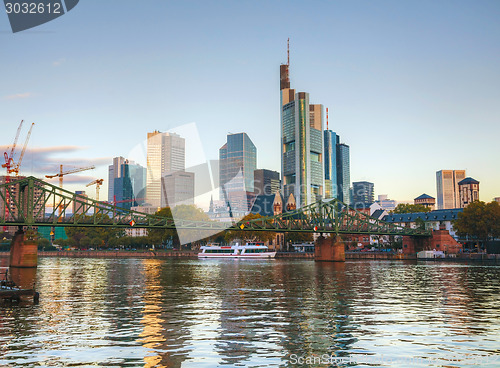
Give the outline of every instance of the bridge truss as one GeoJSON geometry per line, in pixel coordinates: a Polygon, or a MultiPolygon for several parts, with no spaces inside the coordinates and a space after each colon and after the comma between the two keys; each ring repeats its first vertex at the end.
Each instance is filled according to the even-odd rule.
{"type": "Polygon", "coordinates": [[[149,228],[197,230],[223,231],[228,230],[286,232],[306,232],[348,234],[391,235],[430,236],[430,231],[399,226],[376,219],[353,209],[335,199],[315,203],[290,212],[271,217],[264,217],[254,220],[229,223],[214,221],[191,221],[187,219],[170,218],[152,215],[122,208],[103,202],[99,202],[58,187],[31,176],[0,185],[0,226],[25,226],[84,227],[149,228]]]}

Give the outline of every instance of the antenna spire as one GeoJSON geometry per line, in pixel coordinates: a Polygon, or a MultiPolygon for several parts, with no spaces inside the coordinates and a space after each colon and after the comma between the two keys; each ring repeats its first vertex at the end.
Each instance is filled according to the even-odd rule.
{"type": "Polygon", "coordinates": [[[328,118],[328,106],[326,109],[326,122],[327,130],[329,129],[328,127],[329,123],[328,118]]]}
{"type": "Polygon", "coordinates": [[[289,37],[287,40],[287,65],[290,66],[290,60],[289,45],[289,37]]]}

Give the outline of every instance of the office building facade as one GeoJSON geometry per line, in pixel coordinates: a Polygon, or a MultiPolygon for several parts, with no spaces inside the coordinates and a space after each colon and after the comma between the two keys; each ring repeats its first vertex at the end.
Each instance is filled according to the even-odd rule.
{"type": "Polygon", "coordinates": [[[276,192],[280,190],[281,186],[280,179],[280,174],[276,171],[269,170],[265,169],[258,169],[254,171],[254,192],[256,196],[264,194],[265,195],[269,195],[276,194],[276,192]]]}
{"type": "Polygon", "coordinates": [[[113,158],[113,164],[108,167],[108,201],[112,202],[114,199],[115,192],[114,187],[114,179],[122,177],[121,170],[122,170],[122,166],[125,161],[124,157],[118,156],[120,157],[117,157],[113,158]]]}
{"type": "Polygon", "coordinates": [[[470,177],[467,177],[458,183],[459,188],[460,200],[460,208],[465,208],[471,203],[475,201],[479,201],[479,181],[476,180],[470,177]]]}
{"type": "MultiPolygon", "coordinates": [[[[350,147],[343,143],[337,143],[336,150],[337,148],[337,198],[341,201],[350,206],[350,147]]],[[[339,142],[338,135],[337,137],[339,142]]]]}
{"type": "Polygon", "coordinates": [[[168,207],[173,208],[179,205],[194,205],[194,196],[195,174],[191,172],[180,171],[176,171],[162,177],[161,182],[162,193],[161,194],[161,207],[168,207]]]}
{"type": "Polygon", "coordinates": [[[146,202],[157,209],[161,206],[161,178],[167,174],[179,171],[184,171],[185,167],[185,139],[174,133],[164,133],[157,131],[147,134],[147,157],[146,202]]]}
{"type": "Polygon", "coordinates": [[[332,131],[328,129],[324,131],[324,161],[325,167],[324,171],[325,175],[325,198],[338,198],[337,183],[337,134],[332,131]]]}
{"type": "Polygon", "coordinates": [[[145,203],[146,189],[146,168],[129,160],[125,160],[120,169],[120,177],[114,179],[114,193],[112,202],[118,206],[124,208],[129,209],[134,206],[142,205],[145,203]]]}
{"type": "Polygon", "coordinates": [[[219,150],[219,161],[220,169],[219,173],[220,193],[220,199],[226,203],[230,209],[230,213],[235,217],[247,214],[254,189],[254,171],[256,170],[257,154],[256,147],[246,133],[227,134],[227,141],[219,150]]]}
{"type": "Polygon", "coordinates": [[[460,194],[458,184],[460,181],[466,178],[466,174],[465,170],[441,170],[436,172],[437,203],[437,210],[445,209],[449,209],[460,208],[460,194]]]}
{"type": "Polygon", "coordinates": [[[357,182],[352,182],[353,187],[352,198],[352,205],[357,208],[360,207],[365,207],[369,206],[374,203],[374,183],[369,182],[365,181],[361,181],[357,182]]]}
{"type": "Polygon", "coordinates": [[[323,198],[324,193],[323,129],[323,105],[309,103],[309,93],[303,92],[296,92],[290,88],[289,73],[289,64],[280,65],[280,104],[281,126],[281,160],[282,190],[286,199],[291,194],[293,194],[299,207],[305,206],[323,198]]]}

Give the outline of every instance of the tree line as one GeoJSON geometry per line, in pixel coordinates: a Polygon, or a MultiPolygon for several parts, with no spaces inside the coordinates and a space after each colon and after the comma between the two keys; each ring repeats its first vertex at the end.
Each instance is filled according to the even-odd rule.
{"type": "MultiPolygon", "coordinates": [[[[153,247],[158,248],[170,248],[181,249],[179,235],[176,229],[163,229],[159,228],[149,229],[146,236],[135,237],[127,236],[124,229],[109,227],[65,227],[68,239],[59,239],[55,241],[61,247],[73,247],[79,249],[106,249],[110,248],[141,249],[153,247]]],[[[264,242],[272,242],[275,236],[275,232],[231,229],[209,236],[202,230],[191,230],[190,237],[199,239],[187,245],[187,248],[197,248],[201,245],[210,242],[223,243],[228,244],[233,241],[238,240],[245,242],[257,241],[264,242]]],[[[184,220],[208,222],[212,221],[204,211],[194,205],[179,205],[173,209],[166,207],[159,210],[155,215],[180,220],[184,220]]],[[[288,242],[307,242],[313,240],[311,233],[288,233],[284,236],[288,242]]],[[[238,226],[248,226],[250,221],[262,218],[260,214],[249,214],[239,221],[238,226]]],[[[99,222],[112,224],[111,219],[101,213],[99,222]]],[[[45,241],[40,240],[44,246],[48,246],[45,241]]]]}

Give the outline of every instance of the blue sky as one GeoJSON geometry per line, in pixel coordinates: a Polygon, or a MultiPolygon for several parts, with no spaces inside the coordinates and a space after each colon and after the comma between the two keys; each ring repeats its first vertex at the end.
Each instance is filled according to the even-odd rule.
{"type": "MultiPolygon", "coordinates": [[[[376,194],[388,194],[393,200],[408,201],[423,193],[436,195],[435,172],[441,169],[466,169],[468,175],[480,181],[480,198],[487,201],[500,195],[500,173],[498,168],[500,123],[500,3],[496,1],[172,1],[85,0],[63,17],[31,30],[12,34],[6,14],[0,11],[0,122],[2,129],[0,145],[10,145],[20,120],[36,123],[22,167],[23,173],[39,176],[56,172],[60,162],[68,168],[96,164],[96,170],[66,177],[69,189],[80,190],[94,178],[107,178],[107,167],[113,156],[126,156],[154,130],[166,131],[181,125],[196,123],[207,159],[216,159],[227,133],[246,131],[257,147],[258,167],[280,170],[279,99],[279,64],[286,61],[286,38],[291,38],[291,88],[310,93],[310,101],[330,108],[330,126],[351,148],[351,181],[366,180],[374,182],[376,194]]],[[[22,145],[27,129],[27,123],[20,139],[22,145]]]]}

